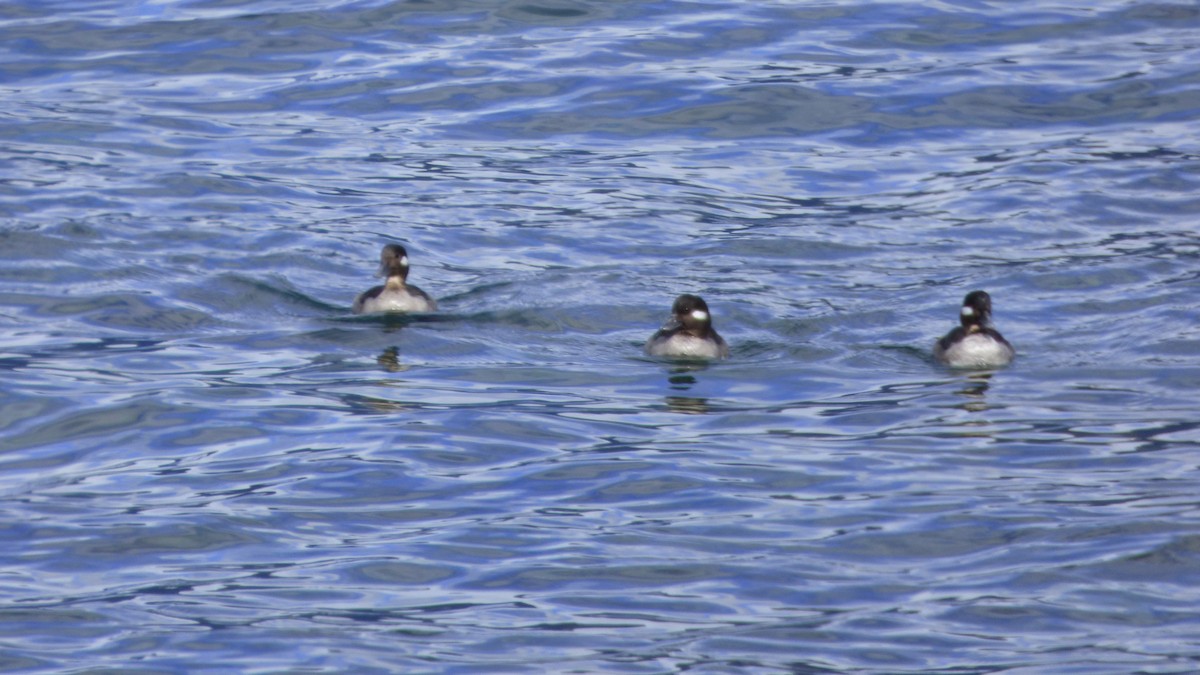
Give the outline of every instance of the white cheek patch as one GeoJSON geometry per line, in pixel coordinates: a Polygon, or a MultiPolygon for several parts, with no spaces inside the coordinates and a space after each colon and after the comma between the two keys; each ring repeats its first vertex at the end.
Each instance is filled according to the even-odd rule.
{"type": "Polygon", "coordinates": [[[700,321],[704,321],[708,319],[708,314],[701,310],[695,310],[690,314],[695,320],[700,321]]]}
{"type": "Polygon", "coordinates": [[[402,256],[399,260],[399,264],[402,266],[408,266],[408,260],[407,256],[402,256]]]}
{"type": "Polygon", "coordinates": [[[973,308],[969,306],[963,306],[961,310],[961,315],[965,317],[971,317],[975,315],[975,312],[973,308]]]}

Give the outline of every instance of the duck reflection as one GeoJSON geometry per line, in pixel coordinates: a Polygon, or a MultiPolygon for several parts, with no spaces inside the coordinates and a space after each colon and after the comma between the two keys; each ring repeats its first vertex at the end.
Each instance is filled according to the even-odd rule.
{"type": "Polygon", "coordinates": [[[968,400],[957,406],[969,412],[982,412],[990,408],[986,400],[986,394],[989,388],[989,382],[992,376],[991,372],[975,373],[965,376],[962,387],[954,392],[968,400]]]}
{"type": "MultiPolygon", "coordinates": [[[[394,336],[412,323],[412,319],[406,315],[397,313],[389,313],[373,316],[372,320],[378,323],[381,331],[384,335],[394,336]]],[[[387,372],[400,372],[410,368],[402,362],[398,346],[393,345],[385,348],[376,358],[376,362],[387,372]]]]}
{"type": "Polygon", "coordinates": [[[708,399],[704,398],[680,396],[665,396],[664,401],[669,411],[684,414],[706,414],[710,412],[708,403],[708,399]]]}
{"type": "MultiPolygon", "coordinates": [[[[698,381],[694,374],[708,367],[703,362],[683,365],[677,365],[669,370],[667,379],[670,389],[682,392],[690,390],[698,381]]],[[[703,414],[710,411],[707,398],[685,396],[679,395],[668,395],[663,400],[670,411],[688,414],[703,414]]]]}
{"type": "Polygon", "coordinates": [[[386,372],[401,372],[409,369],[409,366],[401,362],[398,347],[391,346],[384,349],[377,358],[376,361],[386,372]]]}
{"type": "Polygon", "coordinates": [[[696,384],[696,378],[687,371],[691,369],[676,369],[668,377],[668,382],[671,388],[677,390],[686,391],[696,384]]]}

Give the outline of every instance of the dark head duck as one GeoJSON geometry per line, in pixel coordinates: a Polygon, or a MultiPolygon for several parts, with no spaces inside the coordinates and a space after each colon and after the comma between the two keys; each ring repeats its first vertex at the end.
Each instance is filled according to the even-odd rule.
{"type": "Polygon", "coordinates": [[[649,339],[645,346],[646,353],[653,356],[684,358],[728,358],[730,348],[712,326],[712,318],[707,305],[702,298],[687,293],[678,297],[673,304],[671,317],[664,326],[649,339]]]}
{"type": "Polygon", "coordinates": [[[1014,349],[1004,337],[991,326],[992,303],[989,294],[980,289],[966,294],[960,312],[960,325],[936,342],[933,352],[936,359],[950,366],[960,368],[992,368],[1006,365],[1012,361],[1015,355],[1014,349]]]}
{"type": "Polygon", "coordinates": [[[436,301],[421,289],[406,283],[409,270],[409,261],[406,249],[398,244],[388,244],[383,247],[380,258],[379,275],[385,278],[385,283],[365,291],[356,298],[352,308],[355,313],[398,312],[431,312],[437,309],[436,301]]]}

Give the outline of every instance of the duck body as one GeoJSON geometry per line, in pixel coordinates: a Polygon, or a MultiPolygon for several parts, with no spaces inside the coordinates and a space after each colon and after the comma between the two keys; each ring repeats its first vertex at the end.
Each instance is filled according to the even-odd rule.
{"type": "Polygon", "coordinates": [[[395,285],[390,278],[386,284],[374,287],[360,294],[355,300],[352,308],[355,313],[402,312],[432,312],[437,310],[436,301],[420,288],[402,283],[395,285]]]}
{"type": "Polygon", "coordinates": [[[974,333],[967,333],[962,327],[957,327],[935,344],[934,355],[940,361],[953,367],[964,368],[989,368],[1007,365],[1015,358],[1015,350],[999,332],[993,329],[986,328],[974,333]]]}

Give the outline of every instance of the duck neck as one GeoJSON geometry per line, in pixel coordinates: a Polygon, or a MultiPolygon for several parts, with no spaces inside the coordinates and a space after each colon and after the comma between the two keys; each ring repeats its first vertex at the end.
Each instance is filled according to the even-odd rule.
{"type": "Polygon", "coordinates": [[[964,330],[967,334],[972,334],[984,331],[988,323],[987,317],[963,317],[961,323],[964,330]]]}

